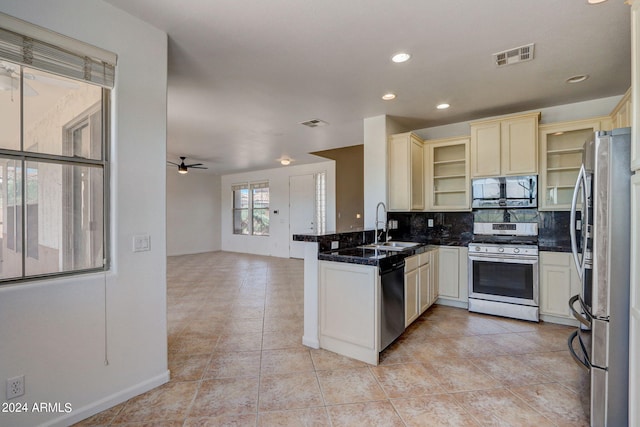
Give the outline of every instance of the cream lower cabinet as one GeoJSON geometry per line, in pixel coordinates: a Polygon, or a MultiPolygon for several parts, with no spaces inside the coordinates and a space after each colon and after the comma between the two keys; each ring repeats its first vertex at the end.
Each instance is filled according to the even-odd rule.
{"type": "Polygon", "coordinates": [[[466,308],[468,305],[468,247],[462,247],[440,246],[438,252],[438,303],[440,304],[466,308]]]}
{"type": "Polygon", "coordinates": [[[426,252],[406,258],[405,261],[405,328],[413,322],[433,304],[437,298],[437,278],[434,274],[434,260],[438,259],[437,250],[435,248],[426,252]]]}
{"type": "Polygon", "coordinates": [[[539,259],[539,278],[540,314],[542,320],[558,323],[576,325],[577,323],[572,314],[568,304],[570,298],[574,295],[580,293],[580,282],[573,258],[572,253],[558,252],[551,252],[541,251],[539,259]]]}
{"type": "Polygon", "coordinates": [[[419,263],[417,255],[405,259],[405,327],[409,326],[420,314],[420,278],[418,265],[419,263]]]}
{"type": "Polygon", "coordinates": [[[319,261],[319,339],[321,348],[374,365],[378,365],[379,349],[380,280],[377,267],[346,263],[325,261],[319,261]]]}

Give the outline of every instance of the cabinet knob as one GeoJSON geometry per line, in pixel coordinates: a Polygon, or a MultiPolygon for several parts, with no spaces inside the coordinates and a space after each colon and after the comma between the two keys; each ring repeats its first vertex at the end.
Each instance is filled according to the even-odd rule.
{"type": "Polygon", "coordinates": [[[514,253],[519,253],[520,251],[520,249],[518,248],[514,248],[514,253]]]}
{"type": "Polygon", "coordinates": [[[502,253],[503,251],[504,253],[504,249],[505,248],[502,247],[498,248],[498,252],[502,253]]]}

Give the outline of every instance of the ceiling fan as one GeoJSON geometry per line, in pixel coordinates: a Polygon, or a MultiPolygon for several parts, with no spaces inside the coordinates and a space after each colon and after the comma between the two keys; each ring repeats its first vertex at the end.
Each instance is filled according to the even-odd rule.
{"type": "Polygon", "coordinates": [[[202,163],[197,163],[186,165],[184,161],[185,161],[186,157],[181,156],[180,159],[181,159],[181,163],[180,164],[169,161],[166,162],[172,165],[178,166],[178,173],[183,174],[187,174],[188,172],[188,168],[199,169],[209,169],[206,167],[204,167],[202,163]]]}
{"type": "MultiPolygon", "coordinates": [[[[79,87],[77,83],[70,81],[38,74],[35,74],[24,72],[24,96],[37,96],[38,92],[30,85],[28,84],[26,80],[38,81],[47,84],[70,89],[75,89],[79,87]]],[[[9,63],[0,61],[0,91],[6,91],[13,90],[18,91],[20,87],[20,66],[9,63]]]]}

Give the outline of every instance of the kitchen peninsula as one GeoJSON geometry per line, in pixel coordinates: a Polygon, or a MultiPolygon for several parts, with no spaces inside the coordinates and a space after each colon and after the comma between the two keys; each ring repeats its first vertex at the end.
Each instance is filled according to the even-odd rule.
{"type": "MultiPolygon", "coordinates": [[[[398,335],[385,339],[385,319],[383,314],[389,312],[389,307],[383,310],[385,302],[381,278],[388,277],[379,273],[401,262],[399,269],[400,284],[404,296],[400,314],[395,313],[395,317],[403,330],[438,299],[438,289],[437,246],[414,240],[410,247],[393,250],[379,250],[363,247],[374,240],[374,230],[360,230],[355,232],[293,235],[295,241],[305,242],[304,276],[304,327],[303,344],[313,348],[322,348],[376,365],[378,361],[379,352],[398,335]]],[[[455,276],[456,296],[460,285],[466,289],[466,272],[455,276]]],[[[436,239],[439,244],[446,243],[456,245],[468,243],[459,239],[460,234],[456,233],[456,238],[451,241],[436,239]]],[[[458,270],[458,249],[465,250],[463,255],[466,259],[466,248],[451,247],[456,252],[454,269],[458,270]]]]}

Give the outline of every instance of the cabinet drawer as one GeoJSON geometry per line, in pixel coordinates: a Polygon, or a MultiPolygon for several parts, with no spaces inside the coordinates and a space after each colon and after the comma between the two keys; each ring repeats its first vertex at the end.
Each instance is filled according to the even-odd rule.
{"type": "Polygon", "coordinates": [[[417,255],[416,255],[406,258],[405,259],[405,272],[406,272],[417,269],[419,265],[419,256],[417,255]]]}
{"type": "Polygon", "coordinates": [[[431,259],[431,251],[427,252],[425,252],[418,255],[419,259],[419,266],[422,266],[426,264],[430,263],[431,259]]]}

